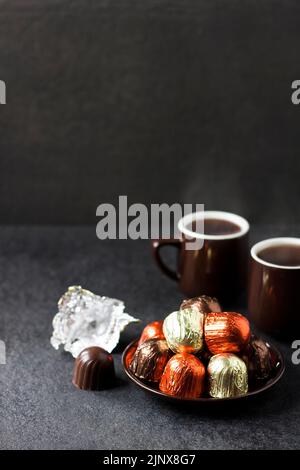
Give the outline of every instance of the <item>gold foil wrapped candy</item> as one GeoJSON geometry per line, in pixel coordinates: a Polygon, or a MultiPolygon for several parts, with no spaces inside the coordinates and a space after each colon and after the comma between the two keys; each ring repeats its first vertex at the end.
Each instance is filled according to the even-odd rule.
{"type": "Polygon", "coordinates": [[[191,354],[185,353],[177,354],[172,357],[167,364],[163,373],[159,386],[161,391],[167,394],[183,398],[198,398],[204,392],[205,386],[205,368],[201,361],[191,354]]]}
{"type": "Polygon", "coordinates": [[[247,368],[245,362],[234,354],[225,353],[215,355],[210,359],[207,370],[208,378],[208,391],[210,395],[215,398],[225,398],[238,396],[247,393],[248,389],[248,377],[247,368]]]}
{"type": "Polygon", "coordinates": [[[195,353],[201,350],[203,346],[203,340],[204,314],[197,309],[193,308],[187,308],[183,310],[176,311],[167,316],[163,325],[163,332],[169,347],[174,353],[195,353]]]}
{"type": "Polygon", "coordinates": [[[159,382],[165,367],[171,355],[166,341],[158,339],[149,339],[138,346],[132,360],[130,367],[131,372],[139,378],[151,382],[159,382]]]}

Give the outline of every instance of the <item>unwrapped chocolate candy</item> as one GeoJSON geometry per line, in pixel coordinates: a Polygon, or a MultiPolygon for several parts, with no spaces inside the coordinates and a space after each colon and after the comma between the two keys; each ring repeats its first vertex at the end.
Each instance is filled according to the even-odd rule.
{"type": "Polygon", "coordinates": [[[96,391],[111,387],[115,380],[115,374],[113,358],[111,354],[99,347],[90,347],[83,350],[78,356],[75,362],[73,377],[73,384],[79,389],[96,391]]]}

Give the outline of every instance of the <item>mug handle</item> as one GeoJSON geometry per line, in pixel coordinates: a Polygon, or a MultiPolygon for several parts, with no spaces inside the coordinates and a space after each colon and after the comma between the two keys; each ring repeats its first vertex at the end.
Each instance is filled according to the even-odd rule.
{"type": "Polygon", "coordinates": [[[179,250],[181,247],[181,241],[177,239],[173,238],[169,238],[171,239],[158,239],[152,240],[152,250],[154,258],[157,264],[163,273],[165,274],[170,278],[177,281],[180,279],[180,275],[178,270],[174,271],[167,266],[162,260],[160,253],[161,248],[167,246],[171,246],[175,247],[179,250]]]}

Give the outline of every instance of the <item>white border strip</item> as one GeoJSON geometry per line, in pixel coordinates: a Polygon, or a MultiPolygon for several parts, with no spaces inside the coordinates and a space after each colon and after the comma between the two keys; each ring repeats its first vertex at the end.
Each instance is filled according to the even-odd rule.
{"type": "Polygon", "coordinates": [[[249,230],[249,224],[247,220],[240,216],[232,213],[220,211],[201,211],[188,214],[179,220],[178,224],[178,228],[180,232],[186,235],[191,238],[194,238],[210,240],[222,240],[238,238],[246,234],[249,230]],[[234,223],[240,227],[239,231],[231,234],[223,235],[211,235],[198,233],[188,229],[187,226],[193,222],[200,219],[218,219],[234,223]]]}
{"type": "Polygon", "coordinates": [[[251,257],[257,262],[266,266],[271,267],[283,269],[300,269],[300,265],[295,266],[281,265],[274,264],[263,260],[259,257],[259,252],[264,249],[273,246],[283,245],[281,244],[300,246],[300,238],[286,237],[278,237],[264,240],[255,244],[251,249],[251,257]]]}

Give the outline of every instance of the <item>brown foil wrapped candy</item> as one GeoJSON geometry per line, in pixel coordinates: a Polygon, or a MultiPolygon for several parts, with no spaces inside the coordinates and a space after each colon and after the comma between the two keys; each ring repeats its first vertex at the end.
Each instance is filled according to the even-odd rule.
{"type": "Polygon", "coordinates": [[[218,354],[213,356],[210,360],[207,368],[208,382],[208,391],[210,395],[215,398],[225,398],[239,396],[247,393],[248,389],[248,377],[246,364],[242,359],[233,354],[226,353],[224,354],[218,354]]]}
{"type": "Polygon", "coordinates": [[[269,378],[271,374],[273,367],[271,354],[269,349],[265,341],[260,338],[258,338],[253,335],[250,340],[249,344],[246,349],[241,356],[247,365],[249,380],[250,383],[254,383],[258,381],[265,380],[269,378]]]}
{"type": "Polygon", "coordinates": [[[95,346],[84,349],[78,356],[75,361],[72,383],[79,389],[97,391],[111,387],[115,380],[115,375],[114,364],[112,355],[103,349],[95,346]]]}
{"type": "Polygon", "coordinates": [[[130,369],[133,374],[139,378],[151,382],[159,382],[161,378],[164,369],[171,355],[167,342],[165,340],[155,339],[149,339],[140,344],[137,348],[130,365],[130,369]]]}
{"type": "Polygon", "coordinates": [[[149,339],[165,339],[165,337],[163,333],[163,320],[159,321],[155,321],[147,325],[144,329],[141,335],[138,345],[149,339]]]}
{"type": "Polygon", "coordinates": [[[226,353],[228,352],[237,353],[243,350],[249,342],[250,336],[250,328],[248,320],[241,314],[233,312],[223,312],[221,313],[208,313],[206,316],[204,328],[204,334],[206,345],[212,354],[226,353]]]}
{"type": "Polygon", "coordinates": [[[177,354],[172,357],[167,364],[163,373],[159,386],[160,390],[164,393],[182,398],[197,398],[202,395],[205,389],[205,368],[201,361],[191,354],[185,353],[177,354]]]}
{"type": "Polygon", "coordinates": [[[201,296],[192,298],[184,300],[181,304],[180,308],[181,310],[187,308],[197,308],[201,313],[220,312],[222,311],[221,307],[217,299],[204,295],[201,296]]]}

